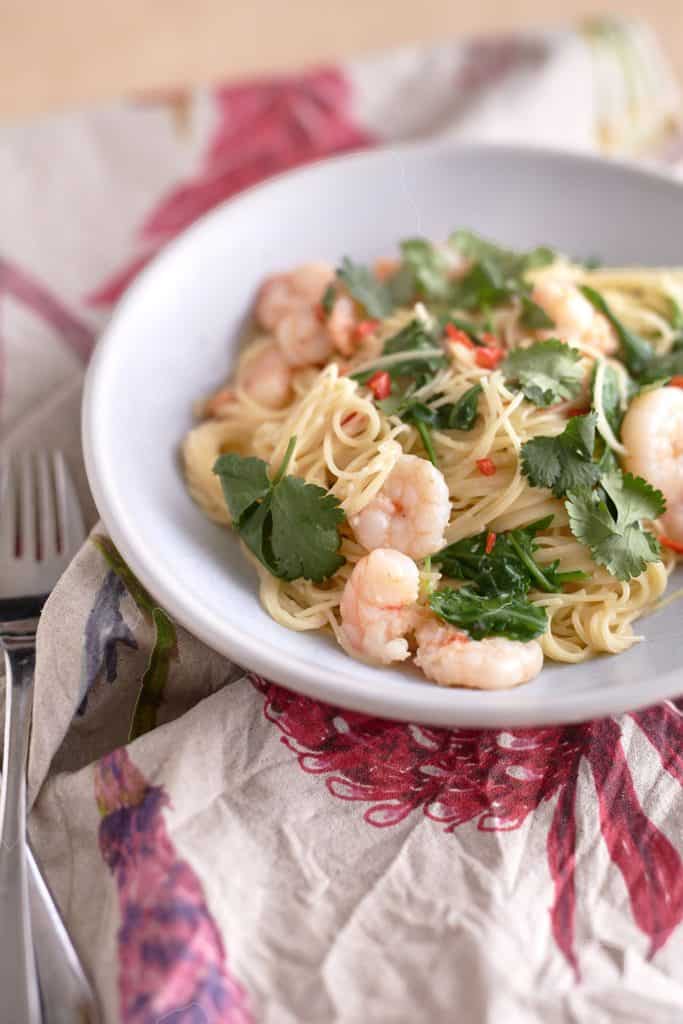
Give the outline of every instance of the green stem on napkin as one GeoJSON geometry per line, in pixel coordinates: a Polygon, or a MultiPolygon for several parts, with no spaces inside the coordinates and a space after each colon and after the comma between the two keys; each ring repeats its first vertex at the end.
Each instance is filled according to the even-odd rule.
{"type": "Polygon", "coordinates": [[[131,571],[110,539],[102,535],[96,535],[91,539],[111,568],[121,579],[141,612],[151,619],[154,630],[154,642],[147,667],[143,675],[128,733],[129,742],[155,728],[157,723],[157,712],[161,704],[170,669],[171,660],[177,656],[177,637],[174,624],[165,611],[159,607],[131,571]]]}

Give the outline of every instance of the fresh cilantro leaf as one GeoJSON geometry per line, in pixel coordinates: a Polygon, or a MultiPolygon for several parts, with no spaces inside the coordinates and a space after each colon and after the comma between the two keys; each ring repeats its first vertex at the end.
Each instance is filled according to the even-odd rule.
{"type": "Polygon", "coordinates": [[[354,262],[348,257],[344,257],[341,265],[337,272],[338,279],[344,284],[351,295],[365,310],[369,317],[381,320],[391,313],[393,306],[392,298],[389,290],[385,283],[378,280],[367,266],[354,262]]]}
{"type": "Polygon", "coordinates": [[[484,341],[480,333],[482,328],[469,320],[449,313],[441,317],[440,323],[441,329],[446,329],[447,324],[452,324],[460,330],[467,334],[474,344],[480,346],[484,346],[484,341]]]}
{"type": "Polygon", "coordinates": [[[555,327],[555,322],[551,319],[543,308],[526,295],[521,296],[522,311],[519,321],[522,326],[530,330],[551,329],[555,327]]]}
{"type": "Polygon", "coordinates": [[[334,284],[329,284],[326,289],[321,300],[321,307],[325,316],[330,316],[336,297],[336,290],[334,284]]]}
{"type": "Polygon", "coordinates": [[[562,497],[570,490],[574,491],[582,487],[592,487],[600,477],[600,467],[592,461],[595,443],[596,415],[591,413],[587,415],[573,417],[561,434],[554,437],[541,436],[533,438],[521,447],[522,470],[533,486],[550,488],[556,497],[562,497]]]}
{"type": "Polygon", "coordinates": [[[409,268],[412,274],[414,282],[414,291],[428,302],[434,301],[438,302],[446,299],[448,295],[450,286],[449,273],[449,265],[443,254],[431,243],[423,239],[416,238],[403,241],[401,247],[403,266],[409,268]]]}
{"type": "Polygon", "coordinates": [[[458,230],[449,237],[449,244],[456,248],[463,256],[474,261],[486,260],[490,268],[495,267],[499,277],[503,280],[522,277],[526,271],[546,266],[555,260],[556,255],[552,249],[545,247],[539,247],[526,253],[521,253],[502,247],[483,238],[468,230],[458,230]]]}
{"type": "Polygon", "coordinates": [[[275,553],[280,576],[288,580],[303,578],[318,582],[334,574],[345,562],[338,552],[340,541],[338,527],[344,520],[344,514],[336,498],[320,487],[293,476],[285,476],[273,492],[272,507],[272,546],[275,553]]]}
{"type": "Polygon", "coordinates": [[[524,275],[530,269],[551,263],[556,258],[552,250],[542,247],[527,253],[518,253],[493,244],[469,231],[462,230],[454,233],[449,239],[449,244],[456,249],[466,258],[472,261],[472,265],[463,277],[451,286],[450,305],[468,310],[493,307],[505,302],[516,296],[526,295],[528,288],[524,281],[524,275]]]}
{"type": "Polygon", "coordinates": [[[640,519],[661,516],[665,506],[662,495],[643,480],[617,471],[603,477],[600,486],[594,490],[582,488],[570,493],[566,502],[571,530],[578,539],[588,547],[595,562],[605,567],[613,575],[622,580],[639,576],[650,562],[658,561],[660,557],[659,543],[651,533],[643,529],[640,519]]]}
{"type": "Polygon", "coordinates": [[[271,498],[270,493],[263,502],[252,505],[241,518],[238,525],[233,521],[235,528],[246,545],[271,574],[277,577],[282,577],[271,542],[272,534],[272,525],[271,498]]]}
{"type": "Polygon", "coordinates": [[[447,366],[447,360],[443,350],[435,339],[433,333],[419,318],[415,318],[400,331],[384,343],[382,356],[394,355],[404,352],[413,354],[404,361],[400,360],[382,367],[381,360],[368,369],[350,376],[361,384],[366,383],[379,368],[386,369],[392,379],[392,383],[406,377],[415,389],[430,380],[438,369],[447,366]]]}
{"type": "Polygon", "coordinates": [[[472,430],[477,419],[479,398],[482,392],[482,384],[475,384],[454,402],[440,406],[435,411],[436,415],[435,426],[439,429],[454,429],[466,431],[472,430]]]}
{"type": "Polygon", "coordinates": [[[604,315],[614,328],[620,343],[622,359],[627,368],[634,376],[639,377],[648,369],[654,358],[654,352],[647,340],[628,328],[616,317],[600,293],[588,286],[584,285],[580,289],[597,311],[604,315]]]}
{"type": "Polygon", "coordinates": [[[608,424],[615,438],[619,438],[624,412],[622,408],[622,399],[620,386],[619,373],[611,364],[605,363],[602,368],[602,373],[598,374],[598,365],[597,362],[592,375],[591,390],[594,409],[602,408],[608,424]],[[600,395],[596,390],[601,380],[600,395]]]}
{"type": "Polygon", "coordinates": [[[267,473],[267,464],[257,457],[243,457],[233,453],[220,455],[212,469],[220,476],[224,494],[233,522],[238,523],[249,508],[267,496],[272,486],[267,473]]]}
{"type": "Polygon", "coordinates": [[[549,516],[523,528],[498,534],[493,545],[488,552],[490,533],[486,531],[451,544],[432,557],[433,562],[440,565],[446,575],[455,579],[467,580],[475,584],[481,593],[493,596],[503,593],[524,594],[531,588],[549,592],[559,592],[565,583],[577,581],[586,577],[580,572],[557,573],[558,561],[544,567],[537,563],[534,556],[537,549],[536,535],[549,527],[553,517],[549,516]]]}
{"type": "Polygon", "coordinates": [[[433,611],[444,620],[464,630],[476,641],[489,636],[504,636],[510,639],[524,642],[534,639],[547,630],[547,616],[545,608],[534,605],[523,596],[510,594],[495,596],[477,594],[468,587],[459,589],[445,588],[430,595],[429,604],[433,611]]]}
{"type": "Polygon", "coordinates": [[[274,576],[287,580],[303,578],[319,582],[334,574],[345,561],[339,553],[341,540],[338,528],[345,516],[336,498],[322,488],[285,474],[296,443],[294,436],[290,441],[283,461],[273,477],[269,480],[265,461],[252,457],[242,457],[234,453],[219,456],[213,470],[219,477],[235,530],[258,559],[274,576]]]}
{"type": "Polygon", "coordinates": [[[389,293],[394,308],[399,308],[409,306],[413,304],[415,300],[416,283],[414,273],[410,266],[402,263],[398,268],[385,282],[385,286],[389,293]]]}
{"type": "Polygon", "coordinates": [[[561,341],[554,339],[538,342],[526,348],[518,348],[511,351],[501,367],[506,378],[519,386],[528,400],[540,407],[548,406],[564,400],[576,397],[581,392],[583,375],[580,365],[580,353],[561,341]]]}
{"type": "Polygon", "coordinates": [[[502,304],[511,298],[515,293],[514,288],[506,285],[505,280],[496,264],[483,257],[469,269],[463,277],[453,283],[450,296],[450,304],[456,307],[467,310],[484,309],[502,304]]]}
{"type": "Polygon", "coordinates": [[[671,377],[683,375],[683,348],[674,348],[668,353],[660,355],[654,357],[647,368],[640,376],[640,382],[644,385],[656,384],[658,382],[667,382],[671,377]]]}
{"type": "Polygon", "coordinates": [[[618,471],[604,475],[599,483],[617,512],[618,524],[622,526],[644,519],[655,519],[664,514],[666,505],[662,492],[655,488],[642,478],[618,471]]]}

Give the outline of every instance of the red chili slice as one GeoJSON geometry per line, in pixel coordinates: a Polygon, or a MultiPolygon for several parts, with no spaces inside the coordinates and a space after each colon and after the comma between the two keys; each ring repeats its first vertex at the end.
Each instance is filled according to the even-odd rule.
{"type": "Polygon", "coordinates": [[[660,536],[659,539],[662,545],[679,554],[683,554],[683,543],[678,542],[671,539],[665,536],[660,536]]]}
{"type": "Polygon", "coordinates": [[[495,545],[497,536],[495,532],[489,531],[487,534],[485,546],[485,552],[487,555],[491,553],[495,545]]]}
{"type": "Polygon", "coordinates": [[[503,349],[499,348],[478,348],[475,357],[475,362],[479,367],[492,370],[495,369],[502,360],[505,354],[503,349]]]}
{"type": "Polygon", "coordinates": [[[368,319],[360,321],[355,327],[354,332],[354,338],[359,341],[362,340],[375,331],[379,323],[377,320],[368,319]]]}
{"type": "Polygon", "coordinates": [[[485,476],[491,476],[495,474],[497,470],[495,463],[489,458],[482,458],[475,461],[480,473],[485,476]]]}
{"type": "Polygon", "coordinates": [[[387,371],[377,370],[367,382],[367,386],[373,393],[376,400],[382,400],[388,398],[391,392],[391,377],[387,371]]]}
{"type": "Polygon", "coordinates": [[[670,385],[676,387],[683,388],[683,375],[675,375],[671,378],[670,385]]]}
{"type": "Polygon", "coordinates": [[[460,329],[454,323],[447,323],[445,327],[445,331],[451,341],[461,344],[470,349],[476,348],[475,344],[466,332],[460,329]]]}
{"type": "Polygon", "coordinates": [[[590,407],[584,406],[585,407],[576,408],[567,410],[566,415],[569,418],[586,415],[590,412],[590,407]]]}

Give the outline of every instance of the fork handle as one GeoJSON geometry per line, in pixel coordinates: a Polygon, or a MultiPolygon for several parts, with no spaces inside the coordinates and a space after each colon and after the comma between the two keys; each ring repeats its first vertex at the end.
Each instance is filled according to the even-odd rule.
{"type": "Polygon", "coordinates": [[[41,1016],[36,964],[32,941],[29,907],[26,844],[26,769],[35,662],[35,638],[31,636],[4,637],[6,696],[2,783],[0,794],[0,918],[2,925],[0,942],[0,1024],[40,1024],[41,1016]]]}

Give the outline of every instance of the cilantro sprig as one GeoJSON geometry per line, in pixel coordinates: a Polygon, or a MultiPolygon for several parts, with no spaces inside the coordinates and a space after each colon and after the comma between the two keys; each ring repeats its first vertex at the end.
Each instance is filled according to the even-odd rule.
{"type": "Polygon", "coordinates": [[[402,267],[406,276],[410,276],[412,283],[412,293],[427,303],[442,303],[448,301],[451,285],[449,264],[442,251],[425,239],[415,238],[405,240],[401,243],[402,267]]]}
{"type": "Polygon", "coordinates": [[[436,337],[433,329],[424,323],[422,319],[416,317],[395,335],[385,341],[381,355],[373,365],[365,370],[351,374],[351,378],[364,385],[378,369],[386,370],[392,380],[400,385],[399,391],[405,391],[409,386],[415,389],[423,385],[434,376],[437,370],[447,365],[447,358],[436,337]],[[406,352],[406,359],[383,363],[384,357],[397,355],[406,352]]]}
{"type": "Polygon", "coordinates": [[[269,479],[267,463],[260,459],[231,453],[219,456],[212,470],[219,476],[234,527],[244,542],[263,565],[276,577],[290,581],[302,578],[319,582],[333,575],[346,561],[339,553],[341,541],[339,527],[345,517],[337,499],[322,488],[286,473],[296,445],[296,437],[291,437],[280,467],[269,479]]]}
{"type": "Polygon", "coordinates": [[[458,230],[449,237],[449,244],[472,262],[470,268],[460,280],[454,283],[450,296],[451,305],[468,310],[489,309],[518,297],[523,306],[522,313],[523,317],[535,319],[540,327],[553,326],[552,321],[530,298],[525,276],[529,270],[547,265],[555,260],[555,253],[549,248],[539,247],[527,253],[519,253],[496,245],[467,230],[458,230]]]}
{"type": "Polygon", "coordinates": [[[583,488],[568,494],[567,507],[571,529],[575,536],[590,549],[593,560],[622,581],[641,575],[649,562],[660,560],[660,547],[654,535],[642,528],[641,520],[658,518],[665,511],[665,504],[662,494],[642,479],[617,471],[604,475],[596,489],[583,488]]]}
{"type": "Polygon", "coordinates": [[[492,635],[498,635],[522,642],[529,641],[543,634],[547,628],[547,614],[545,608],[533,604],[523,597],[513,594],[493,596],[478,593],[466,586],[459,589],[445,588],[431,594],[429,600],[430,607],[438,616],[451,624],[464,630],[476,641],[492,635]]]}
{"type": "Polygon", "coordinates": [[[430,607],[444,620],[465,630],[476,639],[493,635],[502,635],[514,640],[528,641],[545,632],[547,625],[546,609],[532,603],[527,596],[531,589],[552,593],[560,591],[566,583],[581,581],[587,577],[582,571],[558,572],[559,561],[543,566],[534,558],[538,547],[536,536],[551,525],[553,517],[549,516],[523,527],[493,536],[488,530],[449,545],[432,557],[432,562],[440,567],[446,576],[465,581],[467,586],[457,589],[446,587],[430,595],[430,607]]]}
{"type": "Polygon", "coordinates": [[[511,351],[502,365],[502,370],[507,380],[521,389],[527,399],[537,406],[543,407],[577,397],[581,391],[583,375],[580,365],[580,353],[566,344],[556,339],[538,342],[526,348],[518,348],[511,351]]]}
{"type": "Polygon", "coordinates": [[[533,486],[550,488],[556,497],[565,499],[570,528],[575,537],[589,548],[593,560],[619,579],[626,580],[641,575],[648,563],[659,560],[660,550],[656,537],[642,527],[642,519],[656,519],[666,510],[663,495],[644,480],[620,471],[610,449],[606,447],[600,458],[596,460],[596,413],[571,419],[563,433],[555,437],[535,437],[522,446],[522,469],[533,486]]]}
{"type": "Polygon", "coordinates": [[[388,316],[392,311],[394,304],[390,289],[385,282],[380,281],[366,265],[353,261],[348,257],[344,257],[340,266],[337,271],[337,278],[346,288],[350,294],[364,309],[368,316],[380,320],[388,316]]]}
{"type": "MultiPolygon", "coordinates": [[[[435,407],[414,397],[414,390],[412,386],[404,392],[397,388],[387,399],[380,400],[375,403],[387,415],[395,415],[405,422],[415,426],[420,436],[427,456],[435,466],[438,462],[431,433],[432,429],[470,431],[474,426],[478,413],[478,403],[482,388],[480,384],[475,384],[453,403],[446,403],[435,407]]],[[[442,396],[434,395],[432,403],[442,396]]]]}
{"type": "Polygon", "coordinates": [[[453,543],[432,556],[432,562],[440,566],[446,576],[475,583],[481,593],[493,596],[503,593],[526,594],[531,588],[550,593],[559,592],[566,583],[578,581],[586,577],[582,572],[558,572],[558,561],[542,567],[534,558],[538,547],[536,536],[549,527],[553,519],[551,515],[526,526],[498,534],[491,546],[491,534],[486,531],[453,543]]]}
{"type": "Polygon", "coordinates": [[[522,469],[532,486],[551,489],[555,497],[562,498],[570,491],[596,484],[600,476],[600,466],[593,461],[597,418],[595,412],[587,415],[572,417],[562,433],[553,437],[543,436],[535,437],[522,445],[521,454],[522,469]]]}

